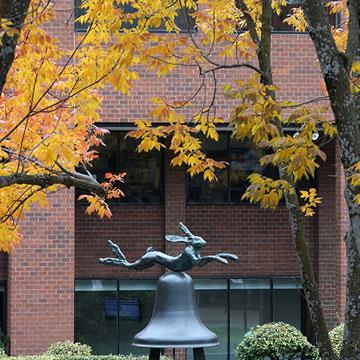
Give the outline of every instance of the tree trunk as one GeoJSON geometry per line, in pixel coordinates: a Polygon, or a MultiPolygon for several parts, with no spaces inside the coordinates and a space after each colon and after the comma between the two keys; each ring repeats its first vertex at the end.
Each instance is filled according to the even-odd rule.
{"type": "Polygon", "coordinates": [[[345,238],[348,264],[347,275],[346,311],[345,316],[346,320],[344,326],[344,336],[342,349],[340,358],[343,360],[351,360],[359,358],[360,336],[360,313],[359,309],[360,305],[359,299],[360,279],[360,259],[358,250],[356,244],[356,239],[354,234],[351,230],[347,233],[345,238]]]}
{"type": "Polygon", "coordinates": [[[338,50],[331,32],[327,15],[324,9],[323,2],[319,0],[304,0],[305,13],[309,27],[309,32],[316,50],[317,55],[326,85],[338,132],[341,154],[341,160],[345,170],[346,181],[345,188],[345,196],[349,212],[350,228],[345,238],[346,243],[348,268],[347,279],[347,291],[345,321],[345,333],[341,355],[341,360],[360,359],[360,313],[359,309],[360,289],[360,207],[354,203],[355,196],[359,193],[359,189],[351,186],[349,178],[353,171],[352,166],[360,160],[360,96],[351,93],[350,82],[350,70],[354,59],[360,50],[360,0],[349,0],[347,4],[349,11],[349,32],[346,52],[342,53],[338,50]]]}
{"type": "MultiPolygon", "coordinates": [[[[286,197],[286,204],[288,211],[291,230],[295,245],[295,249],[300,261],[302,277],[302,283],[307,303],[317,342],[317,346],[321,354],[322,360],[335,360],[336,358],[331,345],[321,303],[318,286],[316,280],[309,249],[308,242],[304,234],[303,214],[300,209],[299,201],[297,195],[290,195],[286,197]]],[[[260,45],[257,52],[260,69],[263,72],[260,80],[264,85],[273,85],[272,75],[271,54],[271,31],[272,15],[271,0],[262,0],[262,27],[261,32],[260,45]]],[[[284,171],[279,166],[278,170],[281,178],[285,180],[295,189],[295,184],[291,176],[286,175],[284,171]]],[[[275,123],[280,133],[283,134],[282,124],[274,119],[275,123]]],[[[271,91],[268,95],[275,99],[276,93],[271,91]]]]}
{"type": "Polygon", "coordinates": [[[0,47],[0,95],[2,94],[3,88],[5,84],[7,75],[14,59],[15,55],[16,46],[19,38],[19,34],[23,26],[26,15],[30,4],[30,0],[0,0],[0,19],[7,19],[12,21],[14,28],[18,30],[18,34],[12,36],[8,36],[5,34],[2,38],[2,44],[0,47]]]}

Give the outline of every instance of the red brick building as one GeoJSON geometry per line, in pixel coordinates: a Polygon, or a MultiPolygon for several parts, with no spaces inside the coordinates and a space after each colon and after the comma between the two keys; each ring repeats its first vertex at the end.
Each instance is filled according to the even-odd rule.
{"type": "MultiPolygon", "coordinates": [[[[98,257],[110,256],[107,239],[117,242],[128,258],[134,260],[141,256],[148,246],[173,254],[182,249],[165,241],[164,234],[178,233],[177,223],[182,220],[194,234],[202,236],[208,243],[202,254],[210,254],[226,250],[239,255],[239,261],[226,267],[216,263],[190,272],[195,282],[198,303],[204,322],[219,335],[221,345],[207,350],[208,359],[233,358],[233,348],[253,325],[271,321],[284,321],[293,324],[309,335],[310,327],[301,288],[299,265],[293,246],[285,207],[281,204],[277,210],[267,210],[239,201],[248,174],[256,168],[252,151],[247,145],[231,142],[228,132],[223,132],[218,144],[207,145],[210,154],[228,159],[230,167],[219,175],[220,182],[210,186],[198,178],[189,180],[184,169],[170,167],[168,153],[154,153],[143,156],[135,155],[133,141],[123,139],[124,132],[132,127],[133,120],[147,114],[149,98],[155,96],[186,97],[199,81],[195,71],[183,68],[176,70],[165,80],[146,72],[135,85],[132,96],[121,96],[110,89],[104,90],[103,126],[111,130],[102,159],[94,166],[98,177],[107,169],[125,170],[128,174],[125,201],[111,203],[113,217],[108,221],[84,215],[85,205],[76,201],[75,190],[70,190],[52,195],[49,208],[32,209],[23,225],[26,240],[8,256],[0,253],[0,325],[11,338],[11,354],[40,354],[53,342],[68,339],[90,344],[96,353],[136,353],[140,351],[130,345],[133,335],[144,327],[150,317],[154,299],[156,281],[164,270],[157,266],[144,272],[130,272],[122,268],[107,267],[98,263],[98,257]],[[120,311],[113,310],[119,300],[120,311]]],[[[332,328],[341,320],[344,304],[344,283],[346,266],[342,238],[347,225],[346,210],[343,199],[343,180],[338,152],[335,142],[326,146],[327,160],[317,173],[316,184],[323,199],[316,216],[307,220],[306,229],[328,323],[332,328]]],[[[275,82],[280,86],[279,96],[297,101],[304,101],[320,95],[321,76],[311,41],[307,34],[297,34],[287,31],[275,31],[273,37],[273,62],[275,82]]],[[[68,20],[73,0],[62,0],[57,3],[59,17],[48,26],[67,46],[72,47],[76,33],[68,20]]],[[[220,98],[216,105],[226,119],[233,104],[220,98]]],[[[222,83],[241,76],[241,72],[221,72],[222,83]]]]}

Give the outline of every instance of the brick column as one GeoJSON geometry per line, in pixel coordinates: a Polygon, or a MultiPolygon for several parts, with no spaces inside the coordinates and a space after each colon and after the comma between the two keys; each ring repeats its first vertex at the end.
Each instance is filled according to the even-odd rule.
{"type": "Polygon", "coordinates": [[[24,239],[21,245],[14,250],[9,257],[8,283],[9,287],[8,308],[8,327],[11,343],[11,355],[43,353],[51,343],[66,339],[73,340],[74,333],[74,190],[63,190],[49,197],[49,206],[45,208],[34,207],[23,222],[22,227],[24,234],[24,239]]]}
{"type": "Polygon", "coordinates": [[[318,277],[319,285],[325,316],[330,330],[340,322],[343,315],[344,288],[343,287],[344,255],[344,248],[342,238],[343,229],[344,225],[339,217],[340,213],[343,213],[342,206],[343,208],[343,191],[339,188],[342,182],[340,174],[339,164],[336,153],[337,149],[335,142],[333,142],[326,147],[327,158],[326,163],[322,165],[318,173],[318,188],[322,201],[318,213],[318,277]]]}
{"type": "Polygon", "coordinates": [[[349,220],[347,204],[344,196],[345,180],[345,176],[340,156],[340,151],[339,146],[336,146],[336,168],[337,172],[336,179],[336,206],[337,214],[336,212],[337,226],[337,236],[339,243],[339,255],[337,275],[337,287],[339,290],[338,303],[338,307],[341,321],[345,320],[344,319],[345,308],[346,288],[347,262],[346,257],[346,248],[344,238],[349,226],[349,220]]]}
{"type": "MultiPolygon", "coordinates": [[[[164,229],[164,234],[174,234],[185,235],[178,229],[178,223],[181,221],[186,224],[186,178],[185,170],[181,167],[172,167],[170,164],[172,154],[168,152],[165,154],[164,175],[164,229]]],[[[176,254],[184,248],[184,244],[172,244],[166,241],[164,246],[165,252],[172,255],[176,254]]]]}

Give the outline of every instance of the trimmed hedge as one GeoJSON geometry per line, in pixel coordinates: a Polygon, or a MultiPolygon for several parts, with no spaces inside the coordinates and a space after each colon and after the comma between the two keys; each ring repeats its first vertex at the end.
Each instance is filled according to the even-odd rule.
{"type": "Polygon", "coordinates": [[[274,360],[287,360],[300,358],[309,360],[313,360],[317,358],[318,352],[316,348],[308,342],[305,336],[301,332],[291,325],[280,322],[276,323],[270,323],[252,328],[248,334],[243,339],[235,350],[238,360],[262,360],[267,357],[274,360]]]}
{"type": "MultiPolygon", "coordinates": [[[[6,358],[6,360],[148,360],[148,355],[144,356],[126,355],[102,355],[80,356],[62,356],[56,355],[58,356],[50,355],[22,355],[18,356],[11,356],[6,358]]],[[[169,360],[165,357],[161,357],[162,360],[169,360]]]]}
{"type": "Polygon", "coordinates": [[[62,356],[88,356],[92,355],[92,350],[90,346],[86,344],[82,344],[78,342],[74,343],[68,340],[66,341],[58,342],[51,345],[49,347],[45,354],[47,355],[62,356]]]}

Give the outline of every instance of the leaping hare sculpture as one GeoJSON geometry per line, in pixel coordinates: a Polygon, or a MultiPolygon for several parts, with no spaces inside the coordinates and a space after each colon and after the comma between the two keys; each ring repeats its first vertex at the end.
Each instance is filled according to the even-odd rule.
{"type": "Polygon", "coordinates": [[[118,246],[109,240],[110,248],[117,258],[100,258],[99,261],[104,264],[122,266],[131,269],[142,270],[147,269],[157,264],[159,264],[173,271],[178,272],[189,270],[196,266],[203,266],[210,262],[215,261],[225,264],[228,264],[228,260],[235,261],[239,259],[236,255],[228,253],[219,253],[215,255],[200,257],[199,249],[206,245],[206,241],[199,236],[194,236],[184,224],[180,222],[179,226],[186,236],[184,237],[173,235],[166,235],[165,239],[170,242],[175,243],[185,243],[187,245],[183,252],[177,256],[171,256],[162,252],[156,251],[151,247],[147,249],[145,254],[138,260],[132,263],[127,261],[124,255],[118,246]]]}

